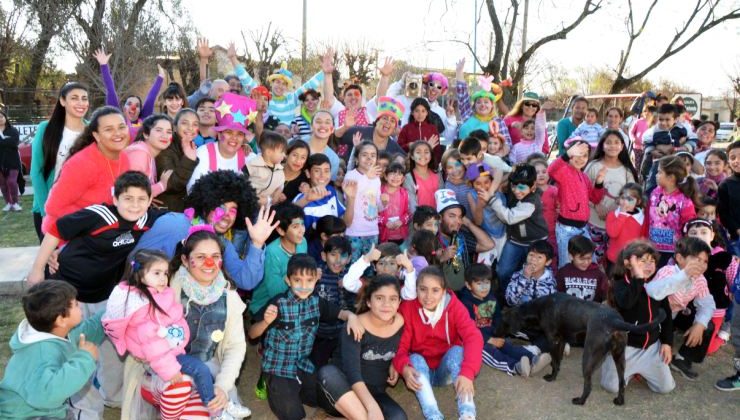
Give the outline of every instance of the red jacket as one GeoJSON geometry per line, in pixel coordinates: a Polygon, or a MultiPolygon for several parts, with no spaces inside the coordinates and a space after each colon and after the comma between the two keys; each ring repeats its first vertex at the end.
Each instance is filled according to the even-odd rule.
{"type": "Polygon", "coordinates": [[[115,180],[119,175],[129,170],[129,161],[126,153],[120,153],[118,160],[109,160],[98,149],[96,142],[86,147],[64,162],[59,177],[52,187],[45,205],[46,214],[42,223],[42,232],[48,232],[50,227],[61,217],[92,205],[104,203],[109,204],[113,203],[112,191],[115,180]]]}
{"type": "Polygon", "coordinates": [[[553,161],[548,168],[548,173],[551,179],[556,180],[558,187],[558,198],[560,203],[559,214],[561,218],[584,223],[588,222],[590,213],[589,204],[589,200],[595,204],[599,204],[605,195],[605,189],[601,186],[596,188],[584,172],[573,167],[562,157],[553,161]]]}
{"type": "Polygon", "coordinates": [[[452,346],[462,346],[464,354],[460,374],[473,381],[480,370],[482,361],[483,338],[474,321],[470,316],[466,308],[458,299],[453,292],[449,291],[445,295],[450,299],[441,318],[433,328],[423,322],[421,313],[422,307],[418,299],[403,302],[400,306],[399,313],[403,316],[405,323],[403,332],[396,355],[393,360],[393,365],[400,374],[405,366],[410,364],[409,357],[411,353],[419,354],[424,357],[430,369],[438,368],[442,358],[452,346]]]}
{"type": "Polygon", "coordinates": [[[626,246],[630,242],[636,239],[644,237],[645,216],[642,211],[634,215],[616,211],[607,213],[606,224],[606,230],[609,240],[606,254],[609,262],[616,263],[619,254],[626,246]]]}
{"type": "Polygon", "coordinates": [[[397,141],[404,151],[408,153],[410,144],[419,140],[426,140],[435,135],[439,136],[439,133],[435,125],[426,121],[419,123],[415,121],[403,126],[399,134],[397,141]]]}

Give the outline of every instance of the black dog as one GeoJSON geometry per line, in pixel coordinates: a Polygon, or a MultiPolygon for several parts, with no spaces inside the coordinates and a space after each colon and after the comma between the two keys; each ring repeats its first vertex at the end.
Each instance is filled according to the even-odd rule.
{"type": "Polygon", "coordinates": [[[619,379],[619,395],[612,401],[617,405],[624,405],[624,389],[625,349],[627,341],[627,332],[643,333],[656,327],[667,315],[661,310],[656,320],[648,324],[635,325],[627,323],[615,309],[595,302],[585,301],[564,293],[555,293],[505,310],[495,336],[508,335],[519,331],[526,326],[534,327],[542,330],[552,347],[552,372],[543,378],[548,381],[554,381],[558,374],[565,344],[565,338],[585,332],[582,366],[584,384],[582,396],[571,399],[573,404],[584,405],[592,389],[592,375],[610,351],[614,359],[619,379]]]}

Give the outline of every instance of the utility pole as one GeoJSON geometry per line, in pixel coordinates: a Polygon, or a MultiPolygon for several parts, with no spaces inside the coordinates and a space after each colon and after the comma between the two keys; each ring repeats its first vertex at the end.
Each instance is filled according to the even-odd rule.
{"type": "MultiPolygon", "coordinates": [[[[522,32],[522,55],[524,54],[527,48],[527,32],[528,20],[529,0],[524,0],[524,12],[522,32]]],[[[520,80],[518,84],[518,96],[521,97],[523,90],[524,80],[520,80]]]]}
{"type": "Polygon", "coordinates": [[[473,56],[473,74],[477,73],[476,72],[476,67],[477,47],[477,27],[478,15],[477,17],[478,9],[478,0],[474,0],[474,33],[473,56]]]}
{"type": "Polygon", "coordinates": [[[302,79],[305,79],[305,74],[307,50],[307,0],[303,0],[303,5],[302,28],[302,44],[301,67],[302,65],[301,73],[302,79]]]}

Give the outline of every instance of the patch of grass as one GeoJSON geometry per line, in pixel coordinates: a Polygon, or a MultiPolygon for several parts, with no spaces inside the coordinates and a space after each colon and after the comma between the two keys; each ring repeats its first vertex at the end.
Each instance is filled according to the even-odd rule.
{"type": "Polygon", "coordinates": [[[21,306],[19,297],[15,296],[2,296],[0,299],[0,379],[3,375],[5,369],[12,354],[9,345],[9,340],[15,332],[20,321],[25,317],[21,306]]]}
{"type": "Polygon", "coordinates": [[[14,247],[35,246],[39,245],[38,239],[36,235],[33,223],[33,217],[31,212],[33,196],[21,196],[21,205],[23,209],[21,212],[3,212],[0,215],[0,224],[3,232],[0,236],[0,248],[7,247],[14,247]]]}

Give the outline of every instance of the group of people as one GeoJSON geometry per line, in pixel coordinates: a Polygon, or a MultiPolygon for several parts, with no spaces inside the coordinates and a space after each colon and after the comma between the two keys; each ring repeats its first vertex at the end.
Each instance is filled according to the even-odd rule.
{"type": "MultiPolygon", "coordinates": [[[[109,103],[89,114],[88,88],[75,82],[63,86],[51,118],[39,126],[33,145],[34,220],[41,243],[22,301],[26,317],[11,340],[13,354],[0,385],[0,418],[102,418],[104,405],[121,407],[122,418],[247,418],[251,413],[237,394],[236,382],[251,384],[278,419],[304,419],[304,403],[350,419],[407,419],[406,411],[385,392],[401,378],[416,396],[425,419],[443,419],[432,388],[453,385],[460,419],[476,419],[475,380],[483,364],[512,376],[528,377],[550,364],[550,342],[534,327],[508,338],[498,331],[502,309],[559,292],[614,306],[628,323],[651,323],[662,308],[667,315],[660,325],[642,334],[629,333],[624,381],[639,375],[654,392],[668,393],[676,386],[671,370],[691,381],[697,379],[696,365],[733,337],[735,374],[716,383],[719,390],[740,390],[740,339],[738,275],[740,220],[740,141],[724,150],[713,148],[716,123],[686,120],[684,109],[657,95],[645,94],[627,126],[622,108],[607,109],[604,127],[585,97],[574,100],[572,116],[557,123],[557,158],[551,160],[544,105],[536,93],[526,91],[509,112],[501,100],[504,88],[483,76],[472,95],[459,61],[453,96],[448,96],[449,82],[443,74],[407,75],[392,84],[393,60],[384,61],[375,97],[366,98],[363,86],[348,84],[334,97],[332,52],[322,57],[321,71],[294,89],[292,72],[283,67],[260,85],[238,62],[232,45],[228,51],[235,71],[224,79],[207,80],[190,97],[174,82],[159,95],[164,74],[158,76],[145,101],[132,95],[119,102],[104,51],[96,52],[109,103]],[[259,346],[260,377],[241,377],[248,342],[259,346]],[[674,329],[687,332],[674,352],[674,329]],[[163,112],[152,112],[159,96],[163,112]]],[[[616,394],[620,379],[610,356],[602,367],[602,387],[616,394]]],[[[211,54],[206,42],[198,44],[204,70],[211,54]]]]}

